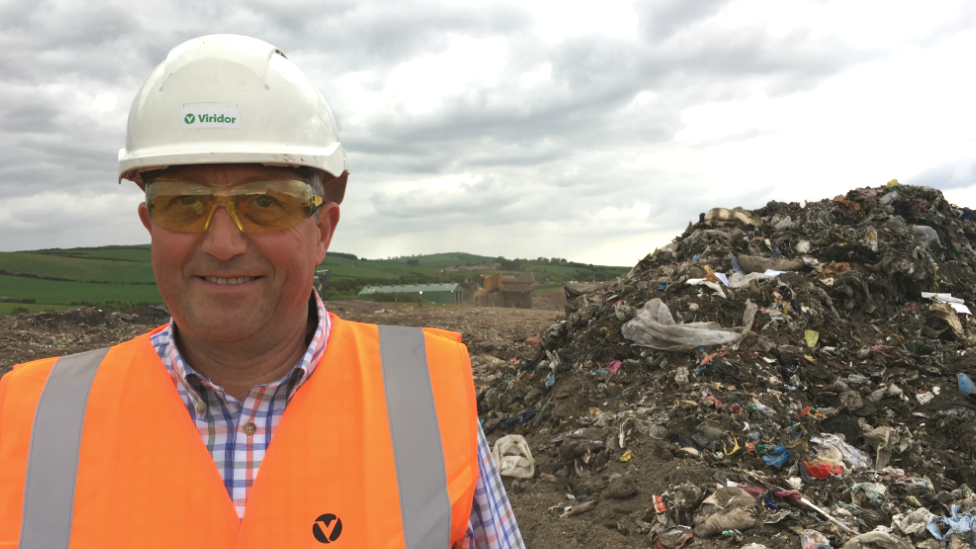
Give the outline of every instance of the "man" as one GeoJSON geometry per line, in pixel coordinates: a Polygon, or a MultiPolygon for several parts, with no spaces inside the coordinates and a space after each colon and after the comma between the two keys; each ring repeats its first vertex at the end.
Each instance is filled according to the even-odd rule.
{"type": "Polygon", "coordinates": [[[135,181],[147,194],[138,214],[152,238],[152,259],[158,287],[173,317],[168,325],[109,349],[19,365],[0,382],[0,547],[316,547],[326,544],[355,548],[522,547],[520,535],[478,421],[469,359],[458,334],[437,330],[357,324],[329,315],[312,287],[315,267],[324,259],[336,227],[349,171],[330,110],[314,85],[276,48],[258,40],[236,36],[209,36],[178,45],[143,85],[130,110],[126,146],[119,154],[119,178],[135,181]]]}

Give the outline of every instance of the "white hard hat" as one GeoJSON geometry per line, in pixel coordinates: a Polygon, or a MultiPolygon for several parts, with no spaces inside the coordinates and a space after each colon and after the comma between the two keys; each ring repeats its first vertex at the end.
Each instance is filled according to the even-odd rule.
{"type": "Polygon", "coordinates": [[[266,165],[303,166],[320,169],[336,177],[349,169],[346,155],[338,140],[332,113],[317,87],[276,47],[260,40],[237,35],[214,35],[193,39],[175,47],[147,79],[132,103],[127,124],[126,147],[119,152],[119,182],[124,178],[141,183],[140,172],[175,165],[227,163],[257,163],[266,165]]]}

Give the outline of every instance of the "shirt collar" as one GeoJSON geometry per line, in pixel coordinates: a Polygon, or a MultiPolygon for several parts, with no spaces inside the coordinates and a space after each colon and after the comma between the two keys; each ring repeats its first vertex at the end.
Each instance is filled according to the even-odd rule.
{"type": "MultiPolygon", "coordinates": [[[[296,365],[280,378],[271,382],[258,386],[274,388],[286,382],[294,376],[301,376],[288,396],[289,400],[296,390],[307,381],[318,365],[324,353],[331,330],[331,322],[324,304],[317,292],[312,291],[309,301],[309,315],[316,315],[316,325],[306,351],[296,365]]],[[[226,398],[225,391],[195,370],[183,358],[176,344],[175,332],[176,328],[175,321],[171,318],[169,326],[170,341],[168,347],[168,352],[179,382],[189,391],[195,402],[202,402],[200,395],[192,387],[197,384],[188,381],[194,378],[217,393],[222,397],[226,398]]]]}

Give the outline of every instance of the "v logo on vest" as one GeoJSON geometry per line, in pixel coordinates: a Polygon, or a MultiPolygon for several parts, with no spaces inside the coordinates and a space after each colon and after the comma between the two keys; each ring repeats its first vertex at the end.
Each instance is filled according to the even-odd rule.
{"type": "Polygon", "coordinates": [[[336,541],[342,533],[342,522],[335,514],[327,513],[317,517],[312,529],[313,535],[317,541],[324,543],[328,543],[336,541]]]}

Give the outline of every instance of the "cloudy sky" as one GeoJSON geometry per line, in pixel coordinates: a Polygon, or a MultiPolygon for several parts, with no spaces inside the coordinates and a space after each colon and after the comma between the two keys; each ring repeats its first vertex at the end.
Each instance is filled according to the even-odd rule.
{"type": "Polygon", "coordinates": [[[130,103],[145,78],[176,44],[197,36],[221,33],[247,34],[275,44],[316,82],[332,107],[353,172],[333,249],[371,258],[458,250],[511,257],[555,256],[596,263],[628,265],[669,240],[701,212],[716,206],[758,207],[770,200],[815,200],[892,179],[938,187],[955,203],[976,207],[976,4],[970,0],[911,2],[844,0],[707,0],[486,2],[269,0],[154,2],[150,3],[7,0],[0,2],[0,251],[149,242],[135,212],[141,197],[135,184],[116,185],[118,157],[130,103]]]}

